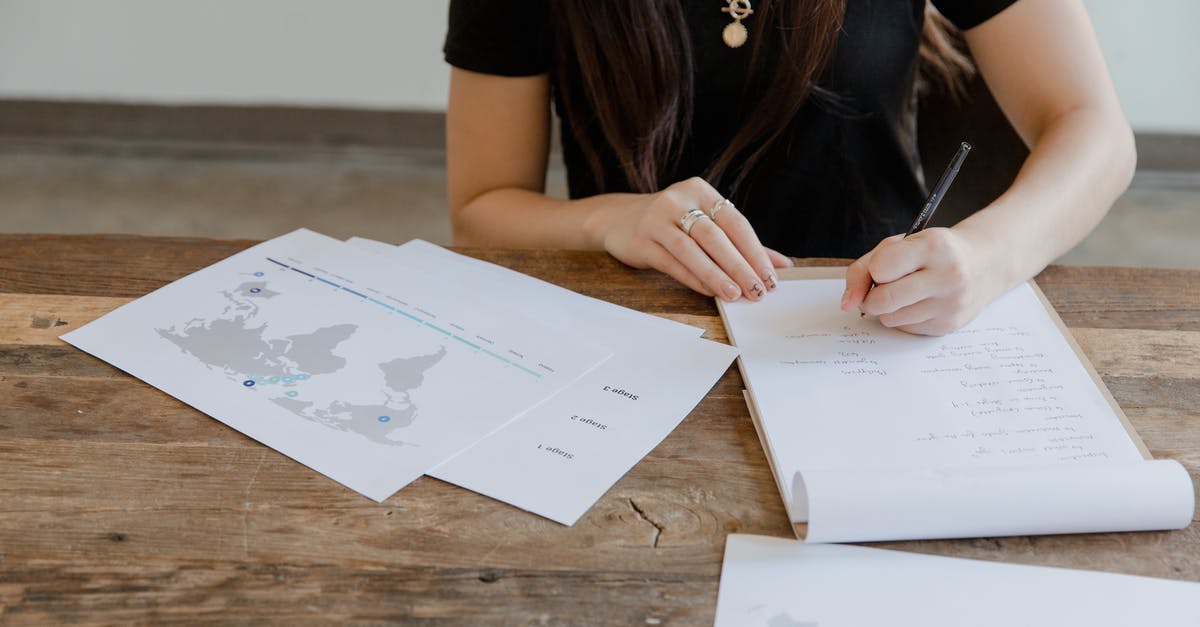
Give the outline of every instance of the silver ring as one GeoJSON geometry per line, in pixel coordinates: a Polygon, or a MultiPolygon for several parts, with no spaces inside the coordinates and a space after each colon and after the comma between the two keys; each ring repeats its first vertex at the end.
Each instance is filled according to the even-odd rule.
{"type": "Polygon", "coordinates": [[[716,219],[717,213],[728,206],[733,209],[734,205],[726,198],[721,198],[709,211],[708,215],[715,223],[716,219]]]}
{"type": "Polygon", "coordinates": [[[698,219],[707,218],[709,216],[699,209],[691,209],[680,218],[679,225],[684,232],[690,236],[690,231],[698,219]]]}

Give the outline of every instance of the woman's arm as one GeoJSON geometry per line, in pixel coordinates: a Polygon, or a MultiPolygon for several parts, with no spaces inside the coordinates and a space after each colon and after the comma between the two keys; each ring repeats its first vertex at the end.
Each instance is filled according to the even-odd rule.
{"type": "Polygon", "coordinates": [[[689,237],[678,225],[679,218],[690,209],[710,210],[722,197],[707,183],[697,178],[680,182],[654,194],[606,194],[570,201],[548,198],[544,193],[550,134],[549,80],[546,75],[516,78],[486,75],[453,68],[447,122],[448,195],[454,240],[457,245],[564,248],[606,250],[632,267],[659,269],[698,292],[732,301],[744,296],[756,301],[776,283],[773,267],[790,265],[789,259],[762,247],[747,220],[735,208],[721,210],[714,221],[706,219],[696,222],[689,237]]]}
{"type": "Polygon", "coordinates": [[[843,310],[856,309],[878,316],[883,324],[915,333],[940,335],[954,330],[971,320],[987,304],[1017,284],[1030,278],[1089,234],[1128,185],[1136,162],[1132,133],[1119,104],[1088,17],[1081,0],[1021,0],[988,21],[963,33],[981,72],[996,100],[1031,152],[1011,187],[991,204],[949,229],[929,229],[908,238],[890,237],[849,267],[843,310]]]}

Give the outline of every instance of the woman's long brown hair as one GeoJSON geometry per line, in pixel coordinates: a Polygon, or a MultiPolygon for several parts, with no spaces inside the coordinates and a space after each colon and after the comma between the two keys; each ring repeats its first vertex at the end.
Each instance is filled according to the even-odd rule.
{"type": "MultiPolygon", "coordinates": [[[[678,161],[688,139],[694,92],[690,39],[679,0],[551,0],[558,76],[580,75],[578,86],[565,79],[555,83],[563,104],[563,114],[601,189],[607,187],[598,139],[613,151],[630,190],[652,192],[674,181],[663,180],[678,161]]],[[[812,94],[833,52],[848,0],[757,0],[752,27],[751,76],[769,72],[771,89],[758,101],[730,143],[703,174],[714,184],[728,173],[740,180],[763,156],[812,94]],[[768,25],[782,36],[778,56],[766,54],[763,43],[768,25]]],[[[940,85],[954,90],[971,64],[955,47],[948,22],[927,4],[925,26],[921,44],[922,83],[940,85]]]]}

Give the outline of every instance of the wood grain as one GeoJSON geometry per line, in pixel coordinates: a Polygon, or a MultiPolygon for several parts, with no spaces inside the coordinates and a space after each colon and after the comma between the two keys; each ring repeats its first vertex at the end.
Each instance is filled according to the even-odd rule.
{"type": "Polygon", "coordinates": [[[64,344],[58,337],[87,323],[129,302],[133,297],[68,296],[25,294],[0,294],[0,338],[4,338],[4,342],[14,345],[49,345],[60,346],[64,344]]]}
{"type": "Polygon", "coordinates": [[[1193,331],[1200,331],[1200,272],[1190,270],[1107,267],[1051,266],[1035,278],[1068,327],[1116,328],[1193,331]]]}
{"type": "Polygon", "coordinates": [[[51,295],[87,295],[139,297],[185,275],[249,247],[256,242],[246,240],[216,240],[193,238],[167,238],[119,235],[72,235],[0,234],[0,293],[51,295]]]}
{"type": "Polygon", "coordinates": [[[399,565],[350,571],[332,565],[254,564],[168,564],[131,567],[105,565],[83,568],[42,566],[30,568],[0,586],[0,621],[14,625],[82,622],[111,624],[220,622],[298,624],[391,623],[489,625],[551,625],[574,624],[635,625],[711,625],[715,602],[716,578],[617,572],[573,573],[495,569],[445,569],[399,565]]]}
{"type": "MultiPolygon", "coordinates": [[[[57,337],[141,295],[248,246],[254,242],[115,236],[0,236],[0,624],[215,622],[416,622],[434,624],[710,624],[714,611],[724,537],[734,531],[787,537],[789,524],[741,396],[742,382],[735,368],[726,373],[682,425],[621,480],[573,527],[565,527],[435,479],[422,478],[382,504],[373,503],[131,377],[62,343],[57,337]]],[[[1200,272],[1146,269],[1050,268],[1037,279],[1154,455],[1178,459],[1200,484],[1200,272]]],[[[1200,526],[1181,531],[887,543],[893,549],[1021,563],[1065,566],[1200,581],[1200,526]]],[[[580,252],[465,250],[471,256],[505,265],[590,295],[700,327],[712,340],[726,340],[713,303],[653,273],[630,270],[602,254],[580,252]]],[[[815,265],[837,265],[838,260],[802,260],[815,265]]]]}

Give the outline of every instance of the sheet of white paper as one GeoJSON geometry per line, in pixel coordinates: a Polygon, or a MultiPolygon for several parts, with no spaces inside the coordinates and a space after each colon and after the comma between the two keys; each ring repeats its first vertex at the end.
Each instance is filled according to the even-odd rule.
{"type": "Polygon", "coordinates": [[[429,262],[453,274],[456,284],[486,295],[504,295],[513,306],[534,307],[545,322],[574,333],[585,333],[614,351],[613,357],[555,397],[431,471],[431,475],[568,525],[573,524],[622,476],[678,425],[728,367],[737,352],[729,346],[697,338],[701,330],[589,298],[553,285],[416,240],[394,248],[368,244],[377,252],[412,263],[429,262]]]}
{"type": "Polygon", "coordinates": [[[728,368],[737,353],[732,347],[701,339],[658,334],[638,334],[629,329],[628,344],[610,344],[617,354],[555,397],[431,471],[431,475],[568,525],[573,524],[621,477],[674,430],[728,368]]]}
{"type": "Polygon", "coordinates": [[[890,627],[1000,627],[1125,626],[1192,627],[1200,614],[1200,584],[1127,575],[969,560],[843,545],[813,545],[785,539],[735,534],[727,537],[715,622],[716,627],[860,627],[866,625],[886,625],[890,627]]]}
{"type": "Polygon", "coordinates": [[[588,320],[577,320],[579,312],[598,312],[608,318],[625,321],[648,328],[657,327],[665,331],[698,337],[704,332],[701,328],[647,314],[584,295],[504,267],[458,254],[424,240],[414,239],[398,246],[360,237],[351,237],[346,242],[361,249],[416,263],[431,263],[443,268],[452,267],[463,273],[455,276],[479,282],[478,289],[486,289],[491,296],[520,307],[522,311],[536,311],[539,320],[567,328],[590,332],[588,320]]]}
{"type": "MultiPolygon", "coordinates": [[[[836,541],[983,535],[969,527],[950,534],[920,496],[937,493],[946,469],[991,469],[1142,461],[1142,457],[1113,410],[1027,283],[1000,298],[960,331],[941,338],[919,337],[883,327],[875,320],[839,310],[842,280],[785,281],[763,302],[722,304],[722,314],[741,355],[741,365],[755,402],[766,446],[773,454],[780,486],[793,521],[810,521],[809,532],[825,530],[812,540],[836,541]],[[860,517],[826,478],[842,475],[893,477],[888,486],[906,489],[894,495],[929,525],[928,533],[905,528],[904,534],[864,537],[893,522],[860,517]],[[793,481],[797,473],[823,488],[820,496],[808,495],[807,504],[816,515],[808,517],[803,496],[794,494],[793,481]],[[813,522],[822,514],[852,529],[813,522]],[[935,482],[921,485],[918,477],[935,482]]],[[[1171,520],[1192,500],[1190,489],[1169,491],[1171,520]]],[[[1033,533],[1037,525],[1014,533],[1033,533]]],[[[1047,508],[1037,508],[1032,514],[1047,514],[1047,508]]]]}
{"type": "Polygon", "coordinates": [[[384,499],[437,464],[563,388],[611,355],[582,337],[564,334],[471,292],[446,288],[451,284],[426,268],[390,262],[332,239],[302,229],[251,248],[168,285],[66,335],[62,339],[110,363],[261,442],[375,500],[384,499]]]}
{"type": "Polygon", "coordinates": [[[852,542],[888,540],[1179,529],[1189,526],[1195,509],[1193,488],[1187,470],[1175,460],[1156,460],[1052,465],[898,469],[886,472],[848,468],[810,470],[794,476],[794,507],[798,517],[810,521],[804,539],[809,542],[852,542]]]}

